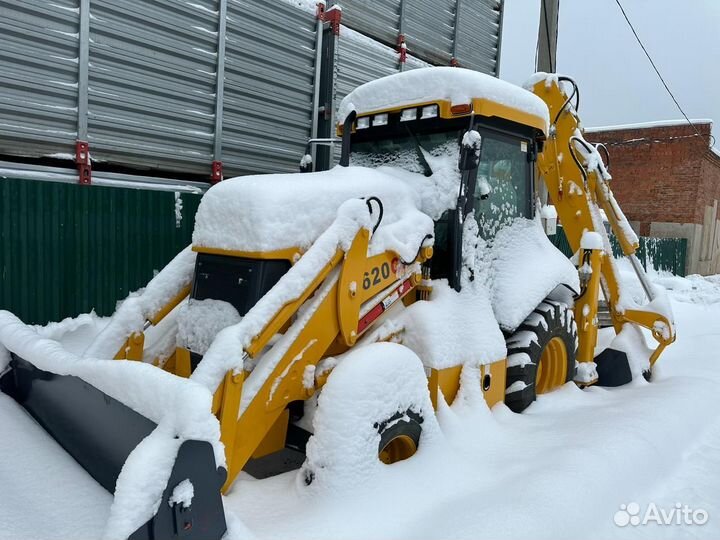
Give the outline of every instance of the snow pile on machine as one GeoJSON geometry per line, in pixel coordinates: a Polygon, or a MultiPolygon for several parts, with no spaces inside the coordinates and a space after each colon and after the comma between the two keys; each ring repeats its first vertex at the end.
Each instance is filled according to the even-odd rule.
{"type": "MultiPolygon", "coordinates": [[[[413,70],[371,81],[357,88],[342,100],[338,110],[338,120],[341,124],[353,110],[359,114],[381,110],[394,109],[419,103],[443,100],[449,101],[453,105],[460,105],[469,103],[475,98],[481,97],[489,102],[494,102],[523,111],[545,120],[547,129],[550,120],[547,105],[538,97],[513,84],[475,71],[450,67],[435,67],[413,70]]],[[[483,111],[474,111],[479,115],[483,111]]]]}
{"type": "MultiPolygon", "coordinates": [[[[378,197],[383,203],[382,222],[378,213],[372,218],[381,224],[372,238],[371,253],[377,253],[393,248],[406,259],[412,259],[422,238],[433,231],[432,219],[422,212],[423,204],[435,204],[439,193],[449,193],[454,203],[459,185],[459,175],[440,184],[432,177],[417,184],[419,188],[440,188],[424,196],[423,189],[413,189],[410,180],[401,181],[375,169],[337,167],[330,171],[303,174],[267,175],[234,178],[217,185],[206,193],[198,210],[193,237],[193,246],[252,252],[263,252],[294,248],[305,251],[331,226],[342,203],[351,199],[366,197],[378,197]]],[[[349,242],[353,237],[344,236],[344,241],[349,242]]],[[[364,204],[360,211],[368,214],[364,204]]]]}
{"type": "Polygon", "coordinates": [[[516,329],[527,314],[553,291],[558,283],[565,283],[577,293],[580,289],[577,269],[559,250],[552,248],[546,235],[537,221],[518,219],[509,226],[505,227],[498,232],[492,243],[492,301],[493,309],[499,324],[505,329],[516,329]],[[521,282],[524,287],[518,287],[521,282]]]}
{"type": "Polygon", "coordinates": [[[427,390],[427,379],[420,359],[408,348],[392,343],[375,343],[368,346],[351,349],[333,371],[318,399],[318,407],[313,419],[314,435],[308,443],[306,461],[298,476],[299,485],[311,485],[313,490],[320,486],[324,490],[346,487],[364,482],[383,468],[383,464],[376,458],[381,436],[377,425],[367,421],[368,418],[393,418],[387,428],[412,416],[419,419],[422,426],[421,445],[441,434],[427,390]],[[401,386],[396,383],[400,380],[404,381],[401,386]]]}

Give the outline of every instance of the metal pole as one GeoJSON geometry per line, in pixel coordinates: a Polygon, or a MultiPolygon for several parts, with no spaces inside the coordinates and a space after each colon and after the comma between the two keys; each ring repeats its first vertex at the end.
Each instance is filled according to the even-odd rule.
{"type": "MultiPolygon", "coordinates": [[[[317,17],[316,28],[316,49],[313,88],[312,116],[311,125],[311,139],[317,139],[318,137],[319,113],[320,115],[319,107],[321,87],[322,53],[323,43],[324,23],[321,17],[317,17]]],[[[316,145],[311,145],[311,154],[313,167],[312,170],[316,170],[316,166],[317,152],[316,145]]]]}
{"type": "MultiPolygon", "coordinates": [[[[330,86],[330,94],[328,104],[330,108],[329,119],[331,137],[335,135],[336,131],[336,108],[337,86],[337,76],[339,60],[339,35],[331,34],[332,45],[329,49],[330,53],[328,56],[329,60],[330,86]]],[[[331,144],[330,159],[330,164],[335,165],[335,146],[331,144]]]]}
{"type": "Polygon", "coordinates": [[[652,290],[652,287],[647,278],[647,276],[640,262],[637,258],[635,254],[628,255],[628,257],[635,272],[649,301],[652,302],[656,296],[652,290]]]}
{"type": "Polygon", "coordinates": [[[224,97],[225,62],[226,40],[227,10],[227,0],[220,0],[219,5],[218,41],[217,50],[216,86],[215,109],[215,118],[213,154],[213,161],[222,162],[222,142],[223,120],[224,97]]]}
{"type": "Polygon", "coordinates": [[[452,49],[452,58],[457,60],[457,45],[459,32],[458,29],[460,18],[461,4],[461,0],[456,0],[455,8],[454,31],[452,49]]]}
{"type": "Polygon", "coordinates": [[[342,142],[342,139],[335,137],[324,137],[320,138],[313,138],[308,140],[308,144],[314,144],[329,145],[337,143],[342,142]]]}
{"type": "MultiPolygon", "coordinates": [[[[405,8],[406,3],[405,0],[400,0],[399,9],[398,32],[399,35],[404,35],[404,30],[405,8]]],[[[405,63],[400,61],[399,68],[400,72],[404,71],[405,63]]]]}
{"type": "Polygon", "coordinates": [[[90,0],[80,0],[79,23],[79,41],[78,64],[78,96],[77,139],[81,141],[88,141],[88,96],[89,42],[90,20],[90,0]]]}
{"type": "Polygon", "coordinates": [[[551,73],[556,73],[556,67],[557,39],[558,28],[559,0],[541,0],[541,7],[538,37],[538,50],[536,67],[536,71],[551,73]]]}
{"type": "MultiPolygon", "coordinates": [[[[538,46],[536,62],[536,71],[541,72],[552,73],[556,73],[557,32],[558,26],[559,0],[541,0],[541,8],[538,35],[538,46]]],[[[548,191],[545,182],[538,178],[536,180],[539,184],[536,190],[542,204],[547,204],[548,200],[548,191]]]]}
{"type": "Polygon", "coordinates": [[[503,28],[504,18],[504,0],[500,0],[499,5],[498,33],[497,40],[496,62],[495,69],[495,76],[498,77],[500,76],[500,67],[502,47],[503,28]]]}

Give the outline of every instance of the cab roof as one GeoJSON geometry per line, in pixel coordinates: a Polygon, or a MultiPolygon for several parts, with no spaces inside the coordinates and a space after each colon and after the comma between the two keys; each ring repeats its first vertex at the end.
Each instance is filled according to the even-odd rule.
{"type": "Polygon", "coordinates": [[[338,112],[338,121],[341,126],[352,111],[362,116],[433,103],[440,105],[441,117],[449,113],[451,106],[471,104],[475,116],[496,117],[534,127],[547,135],[549,127],[549,111],[544,101],[529,91],[491,76],[475,71],[454,67],[431,67],[411,70],[384,77],[367,83],[355,89],[341,101],[338,112]]]}

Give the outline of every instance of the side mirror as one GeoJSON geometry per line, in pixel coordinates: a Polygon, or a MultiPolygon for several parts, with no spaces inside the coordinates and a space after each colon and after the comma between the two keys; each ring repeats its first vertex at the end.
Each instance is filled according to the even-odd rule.
{"type": "Polygon", "coordinates": [[[462,148],[460,154],[459,169],[462,171],[466,171],[474,169],[478,167],[480,159],[482,140],[481,135],[475,130],[468,130],[463,136],[461,144],[462,148]]]}

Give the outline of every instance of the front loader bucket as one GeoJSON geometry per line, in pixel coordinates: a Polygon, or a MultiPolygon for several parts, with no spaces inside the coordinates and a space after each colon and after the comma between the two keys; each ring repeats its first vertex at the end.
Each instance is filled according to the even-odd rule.
{"type": "MultiPolygon", "coordinates": [[[[21,404],[54,439],[100,484],[110,493],[114,493],[117,479],[128,456],[139,443],[155,429],[156,424],[78,377],[54,374],[37,368],[30,363],[13,354],[9,369],[0,379],[0,389],[21,404]]],[[[205,441],[188,440],[180,447],[157,514],[130,536],[130,540],[161,540],[179,538],[205,540],[221,539],[226,528],[220,489],[226,478],[225,468],[216,468],[212,445],[205,441]],[[168,501],[177,485],[187,478],[193,483],[194,493],[191,505],[186,508],[179,504],[170,505],[168,501]]]]}

